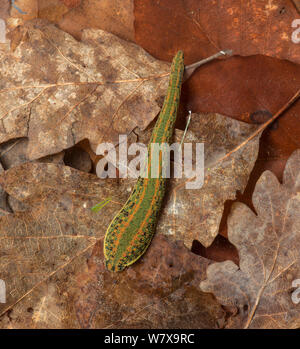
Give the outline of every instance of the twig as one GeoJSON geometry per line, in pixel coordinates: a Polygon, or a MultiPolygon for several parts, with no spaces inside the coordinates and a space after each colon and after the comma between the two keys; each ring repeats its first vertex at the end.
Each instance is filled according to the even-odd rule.
{"type": "Polygon", "coordinates": [[[7,88],[0,90],[0,94],[1,93],[18,90],[22,89],[43,88],[59,87],[70,86],[91,85],[89,84],[96,85],[121,84],[125,83],[137,82],[141,82],[153,80],[163,78],[170,75],[169,71],[168,73],[164,73],[143,78],[131,79],[122,80],[108,81],[100,82],[102,81],[75,82],[53,83],[41,85],[26,85],[7,88]]]}
{"type": "Polygon", "coordinates": [[[232,50],[226,50],[224,51],[222,50],[213,55],[204,59],[194,63],[190,65],[185,66],[185,70],[196,69],[200,66],[205,64],[215,59],[220,57],[221,56],[230,56],[234,53],[233,52],[232,50]]]}
{"type": "Polygon", "coordinates": [[[180,145],[181,146],[182,146],[184,139],[186,135],[187,130],[189,126],[191,119],[191,111],[189,111],[189,115],[188,119],[184,132],[180,145]]]}
{"type": "Polygon", "coordinates": [[[236,152],[241,148],[244,146],[261,132],[284,112],[299,98],[300,94],[300,88],[293,97],[271,118],[263,124],[251,135],[244,141],[238,146],[232,150],[223,157],[219,159],[216,163],[217,163],[224,160],[224,159],[228,157],[232,154],[236,152]]]}
{"type": "Polygon", "coordinates": [[[185,66],[185,71],[183,81],[186,81],[193,73],[197,68],[215,59],[220,57],[221,56],[230,56],[234,53],[233,52],[232,50],[226,50],[224,51],[220,51],[213,55],[197,62],[190,65],[185,66]]]}

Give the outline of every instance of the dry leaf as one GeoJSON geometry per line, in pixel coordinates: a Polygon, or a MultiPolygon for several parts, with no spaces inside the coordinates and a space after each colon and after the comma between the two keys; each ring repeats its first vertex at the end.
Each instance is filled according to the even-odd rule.
{"type": "MultiPolygon", "coordinates": [[[[251,125],[216,114],[193,114],[189,129],[189,136],[185,138],[185,142],[198,143],[204,143],[205,160],[204,161],[205,171],[204,186],[199,189],[185,189],[186,178],[172,180],[167,193],[166,204],[162,212],[157,231],[173,237],[177,240],[183,240],[187,247],[191,248],[194,240],[198,240],[206,247],[212,243],[218,232],[225,201],[235,199],[237,190],[243,192],[246,186],[248,179],[257,157],[259,145],[259,137],[256,137],[235,153],[221,161],[218,161],[244,141],[256,130],[256,126],[251,125]]],[[[181,142],[182,132],[177,132],[176,142],[181,142]]],[[[195,159],[195,153],[192,158],[195,159]]]]}
{"type": "Polygon", "coordinates": [[[300,12],[300,1],[298,0],[292,0],[294,4],[298,11],[299,14],[300,12]]]}
{"type": "Polygon", "coordinates": [[[71,34],[77,39],[81,39],[82,35],[82,30],[86,28],[98,28],[107,31],[124,39],[134,41],[134,19],[133,6],[134,8],[133,0],[91,0],[87,1],[82,1],[81,5],[65,14],[63,18],[58,23],[59,27],[63,30],[71,34]]]}
{"type": "MultiPolygon", "coordinates": [[[[19,139],[13,139],[10,141],[0,144],[0,153],[1,161],[5,170],[10,169],[10,168],[21,164],[30,161],[28,157],[28,144],[29,142],[27,138],[21,138],[19,139]]],[[[44,157],[35,161],[42,162],[64,164],[64,158],[65,152],[61,152],[56,154],[55,154],[44,157]]]]}
{"type": "Polygon", "coordinates": [[[87,28],[97,28],[107,31],[124,39],[134,42],[134,27],[133,0],[54,0],[18,0],[16,3],[21,10],[27,14],[22,14],[13,7],[12,16],[21,20],[29,20],[35,18],[39,18],[48,20],[57,24],[59,28],[72,35],[79,41],[82,37],[82,31],[87,28]]]}
{"type": "MultiPolygon", "coordinates": [[[[69,167],[54,164],[32,163],[27,163],[11,169],[1,174],[0,182],[6,192],[23,203],[30,208],[25,211],[7,215],[0,218],[0,274],[7,286],[7,303],[0,306],[0,314],[21,300],[24,296],[33,292],[35,288],[61,269],[72,263],[74,259],[85,254],[104,233],[112,217],[120,207],[118,203],[113,202],[102,211],[100,215],[92,212],[91,207],[100,201],[112,195],[127,198],[127,189],[125,185],[121,186],[110,180],[102,181],[93,175],[83,173],[69,167]]],[[[36,300],[32,299],[34,305],[36,300]]]]}
{"type": "MultiPolygon", "coordinates": [[[[179,189],[178,186],[183,185],[186,179],[171,180],[168,193],[156,232],[171,236],[176,240],[182,240],[190,249],[194,240],[198,240],[205,246],[209,246],[217,235],[225,201],[230,199],[234,199],[237,191],[243,191],[246,185],[248,177],[255,162],[258,150],[258,136],[228,159],[219,163],[218,160],[241,143],[255,131],[256,127],[215,114],[201,115],[194,114],[190,125],[190,129],[185,140],[192,143],[203,142],[205,147],[205,158],[206,174],[204,188],[193,190],[179,189]]],[[[148,129],[145,133],[141,132],[139,141],[148,143],[152,129],[148,129]]],[[[26,155],[22,153],[15,161],[17,164],[26,161],[26,155]]],[[[10,151],[14,155],[18,154],[14,148],[18,147],[26,152],[24,145],[18,144],[10,151]]],[[[174,141],[181,142],[182,132],[177,130],[174,141]]],[[[13,165],[6,158],[9,153],[3,157],[7,169],[13,165]]],[[[47,157],[44,161],[50,162],[51,157],[47,157]]],[[[130,180],[130,186],[134,186],[134,181],[130,180]]],[[[131,137],[132,142],[136,140],[131,137]]],[[[195,159],[195,153],[192,158],[195,159]]]]}
{"type": "Polygon", "coordinates": [[[10,2],[9,0],[2,0],[0,6],[0,19],[5,19],[9,16],[9,12],[10,2]]]}
{"type": "Polygon", "coordinates": [[[13,138],[28,136],[29,140],[28,158],[35,159],[61,151],[72,146],[85,138],[89,139],[94,152],[99,143],[107,141],[117,141],[119,133],[128,133],[136,127],[145,128],[160,110],[160,99],[164,95],[168,77],[168,72],[169,64],[157,61],[139,47],[100,30],[89,30],[84,32],[83,41],[79,43],[70,36],[56,28],[41,21],[33,21],[25,24],[22,28],[23,33],[22,40],[13,53],[0,51],[0,72],[1,76],[0,89],[0,143],[13,138]]]}
{"type": "Polygon", "coordinates": [[[67,6],[71,8],[73,8],[79,6],[82,1],[83,0],[59,0],[62,2],[67,6]]]}
{"type": "Polygon", "coordinates": [[[239,203],[234,205],[228,221],[228,230],[229,240],[239,249],[240,259],[240,267],[229,261],[210,265],[207,270],[207,280],[203,281],[200,286],[203,291],[215,293],[214,294],[222,305],[238,307],[237,315],[230,319],[227,327],[242,328],[300,328],[300,306],[293,301],[292,294],[295,289],[293,281],[300,278],[300,194],[300,150],[292,154],[286,165],[282,185],[270,171],[265,171],[257,183],[253,196],[253,202],[257,215],[250,210],[246,205],[239,203]]]}
{"type": "Polygon", "coordinates": [[[26,20],[30,20],[36,18],[38,15],[38,0],[19,0],[15,1],[15,6],[11,6],[11,16],[14,18],[20,18],[26,20]],[[19,8],[17,10],[16,6],[17,7],[19,8]]]}
{"type": "Polygon", "coordinates": [[[216,328],[224,322],[224,312],[214,299],[206,297],[197,287],[197,280],[203,279],[208,260],[195,255],[189,251],[180,243],[171,242],[165,237],[157,235],[152,242],[151,247],[140,261],[121,273],[111,273],[105,269],[103,261],[103,246],[100,242],[95,246],[93,254],[88,263],[89,267],[88,271],[78,276],[78,288],[73,296],[76,303],[76,311],[81,327],[86,328],[216,328]]]}
{"type": "Polygon", "coordinates": [[[239,1],[231,0],[219,2],[215,0],[166,0],[162,1],[142,0],[135,0],[135,20],[136,42],[159,58],[163,55],[172,56],[179,45],[193,63],[199,59],[199,55],[206,56],[222,49],[232,49],[236,55],[249,56],[260,54],[300,63],[299,49],[298,45],[292,42],[291,37],[293,30],[292,23],[298,16],[297,10],[290,0],[275,0],[263,1],[257,0],[239,1]]]}
{"type": "Polygon", "coordinates": [[[45,19],[49,21],[57,23],[58,22],[63,19],[64,15],[70,10],[68,6],[69,5],[67,2],[59,0],[38,0],[38,18],[45,19]]]}
{"type": "Polygon", "coordinates": [[[0,306],[0,326],[4,328],[63,328],[116,326],[121,327],[195,327],[208,328],[220,326],[224,323],[224,313],[214,298],[199,291],[197,286],[203,278],[209,261],[190,252],[182,244],[169,241],[166,237],[156,236],[150,249],[140,261],[123,273],[113,274],[105,270],[103,262],[103,250],[101,241],[95,246],[96,241],[102,237],[111,219],[121,206],[113,200],[105,209],[96,214],[91,211],[91,206],[109,196],[118,197],[124,202],[128,195],[127,183],[108,180],[100,180],[95,177],[61,165],[51,164],[26,163],[6,171],[0,178],[0,182],[7,192],[30,207],[26,211],[8,215],[0,218],[0,276],[7,284],[7,303],[0,306]],[[95,252],[86,264],[93,247],[95,252]]]}

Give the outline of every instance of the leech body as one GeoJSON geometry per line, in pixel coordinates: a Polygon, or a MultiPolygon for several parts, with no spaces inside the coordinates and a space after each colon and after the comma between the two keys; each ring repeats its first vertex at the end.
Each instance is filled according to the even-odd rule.
{"type": "Polygon", "coordinates": [[[107,230],[104,241],[104,249],[105,263],[108,270],[113,271],[121,271],[139,259],[146,251],[155,233],[156,226],[158,217],[165,192],[165,186],[166,178],[162,178],[161,172],[162,164],[162,158],[160,153],[159,162],[159,178],[151,178],[151,143],[156,143],[161,144],[170,142],[173,132],[180,98],[181,86],[184,70],[183,52],[179,51],[174,58],[172,63],[169,84],[163,106],[156,123],[148,146],[148,178],[139,177],[135,186],[130,196],[125,204],[112,221],[107,230]]]}

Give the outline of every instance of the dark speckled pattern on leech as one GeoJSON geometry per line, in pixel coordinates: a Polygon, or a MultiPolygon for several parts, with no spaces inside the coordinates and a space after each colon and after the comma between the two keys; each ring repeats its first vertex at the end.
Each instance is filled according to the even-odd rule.
{"type": "MultiPolygon", "coordinates": [[[[150,174],[151,166],[148,166],[148,178],[139,177],[135,186],[128,200],[112,221],[107,230],[104,241],[104,251],[106,268],[111,271],[121,271],[126,267],[130,265],[140,258],[146,251],[155,233],[156,226],[162,202],[165,192],[165,185],[166,179],[162,178],[161,167],[162,160],[160,155],[159,164],[159,178],[151,178],[150,174]]],[[[156,123],[148,146],[148,164],[151,164],[151,143],[169,143],[173,133],[180,98],[181,86],[184,69],[183,52],[179,51],[174,58],[172,63],[169,84],[163,106],[156,123]]]]}

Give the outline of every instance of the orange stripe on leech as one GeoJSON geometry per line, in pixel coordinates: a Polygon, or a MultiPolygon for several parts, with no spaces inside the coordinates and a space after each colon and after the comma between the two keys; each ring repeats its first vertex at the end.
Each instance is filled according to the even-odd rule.
{"type": "MultiPolygon", "coordinates": [[[[167,108],[169,103],[170,96],[171,90],[170,92],[168,88],[168,94],[170,95],[166,96],[166,97],[163,108],[160,114],[166,113],[165,112],[167,108]]],[[[176,67],[178,68],[179,65],[179,68],[183,63],[183,59],[180,59],[180,62],[177,63],[177,65],[174,65],[174,69],[172,70],[171,74],[175,72],[176,71],[176,67]]],[[[180,73],[180,67],[179,70],[178,72],[177,70],[177,78],[175,86],[178,86],[181,74],[180,73]]],[[[174,95],[173,102],[173,106],[176,99],[176,92],[174,95]]],[[[159,126],[155,125],[155,128],[156,126],[159,130],[160,126],[161,122],[160,122],[159,126]]],[[[154,140],[156,139],[153,139],[153,143],[155,143],[154,140]]],[[[162,118],[161,121],[164,120],[164,118],[162,118]]],[[[170,83],[168,84],[171,84],[171,80],[170,83]]],[[[170,114],[172,114],[171,112],[170,114]]],[[[170,88],[170,85],[169,86],[170,88]]],[[[168,120],[169,122],[169,119],[168,120]]]]}
{"type": "MultiPolygon", "coordinates": [[[[142,221],[138,231],[131,241],[129,246],[127,247],[132,250],[136,241],[139,237],[139,233],[141,232],[145,225],[153,210],[152,211],[152,206],[153,206],[155,202],[157,197],[157,193],[159,192],[160,181],[159,177],[156,181],[155,186],[155,188],[152,200],[146,215],[145,216],[144,220],[142,221]]],[[[159,170],[161,170],[162,165],[161,161],[162,157],[162,155],[160,151],[159,166],[159,170]]],[[[126,257],[128,252],[129,252],[127,248],[126,252],[125,250],[120,258],[120,259],[126,257]]]]}
{"type": "MultiPolygon", "coordinates": [[[[157,179],[156,183],[155,184],[155,189],[154,194],[152,199],[151,204],[146,215],[144,219],[141,223],[140,229],[142,229],[146,223],[152,211],[152,207],[156,199],[158,186],[160,183],[160,179],[157,179]]],[[[171,116],[176,107],[176,103],[174,103],[176,99],[176,95],[177,95],[175,92],[173,100],[172,108],[170,112],[171,116]]],[[[162,168],[162,152],[160,152],[159,157],[159,173],[161,172],[162,168]]],[[[165,131],[168,129],[170,122],[171,124],[171,119],[169,118],[166,124],[165,131]]],[[[176,86],[178,85],[180,77],[180,74],[178,74],[177,77],[176,86]]],[[[164,136],[166,133],[167,132],[164,132],[164,136]]]]}
{"type": "MultiPolygon", "coordinates": [[[[177,107],[177,104],[175,103],[177,95],[177,94],[175,91],[173,98],[172,109],[170,111],[170,115],[172,115],[174,111],[174,109],[178,108],[177,107]]],[[[167,123],[165,129],[164,135],[162,141],[163,143],[163,139],[167,138],[166,137],[165,134],[166,136],[166,130],[168,127],[171,121],[171,118],[169,118],[167,123]]],[[[180,78],[180,75],[182,75],[178,73],[177,75],[176,86],[178,86],[180,78]]]]}
{"type": "MultiPolygon", "coordinates": [[[[152,200],[148,210],[143,221],[142,221],[138,230],[138,233],[133,238],[130,243],[130,244],[120,257],[120,259],[126,257],[128,252],[129,252],[128,248],[131,249],[133,248],[135,242],[139,237],[139,231],[142,230],[146,222],[153,210],[152,211],[152,207],[155,201],[156,201],[157,193],[159,189],[160,182],[160,178],[157,178],[157,179],[155,183],[155,188],[152,200]]],[[[162,166],[162,152],[160,152],[159,155],[159,174],[160,174],[162,166]]],[[[151,165],[150,167],[148,163],[148,177],[149,177],[151,165]]],[[[166,130],[170,122],[169,118],[168,120],[165,129],[166,130]]]]}
{"type": "MultiPolygon", "coordinates": [[[[149,178],[144,178],[143,190],[140,197],[138,202],[134,209],[134,210],[127,218],[127,220],[119,230],[118,229],[117,239],[114,243],[114,246],[111,252],[112,256],[115,253],[118,247],[121,238],[126,228],[127,228],[134,217],[137,211],[140,207],[144,198],[146,191],[146,190],[148,183],[147,183],[150,176],[151,165],[150,167],[148,164],[148,168],[147,177],[149,178]]],[[[163,120],[163,118],[162,117],[159,121],[159,127],[160,127],[163,120]]],[[[154,135],[153,143],[155,143],[156,137],[157,139],[157,134],[154,135]]]]}
{"type": "MultiPolygon", "coordinates": [[[[156,201],[157,193],[159,189],[160,179],[158,178],[155,184],[155,189],[153,197],[151,203],[143,221],[141,223],[140,227],[138,231],[142,230],[144,227],[153,210],[152,207],[155,201],[156,201]]],[[[177,106],[175,102],[176,101],[177,93],[174,93],[172,108],[170,112],[170,116],[173,113],[177,106]]],[[[160,173],[162,166],[162,152],[160,152],[159,157],[159,173],[160,173]]],[[[165,135],[170,123],[172,122],[171,118],[169,118],[166,124],[164,131],[164,135],[165,135]]],[[[136,237],[133,238],[129,246],[132,248],[136,239],[139,237],[139,234],[137,233],[136,237]]],[[[176,86],[178,86],[180,78],[180,74],[177,74],[176,86]]],[[[126,257],[128,250],[126,250],[120,258],[126,257]]],[[[148,169],[148,177],[149,175],[149,167],[148,169]]],[[[165,136],[162,138],[166,138],[165,136]]]]}
{"type": "MultiPolygon", "coordinates": [[[[120,239],[122,235],[122,234],[129,225],[132,220],[133,219],[135,214],[139,208],[145,195],[146,190],[147,186],[148,183],[144,183],[143,191],[140,198],[138,203],[135,207],[135,209],[132,214],[128,216],[128,220],[127,220],[119,231],[118,234],[118,238],[114,243],[114,247],[110,254],[112,254],[116,251],[119,244],[120,239]]],[[[151,166],[148,166],[148,178],[145,178],[145,181],[148,182],[148,179],[150,174],[151,166]]],[[[164,118],[161,118],[159,121],[158,128],[160,128],[161,124],[164,120],[164,118]]],[[[158,135],[156,133],[153,138],[153,142],[154,144],[158,135]]],[[[167,102],[168,100],[170,98],[167,98],[167,102]]],[[[177,82],[178,84],[178,79],[177,82]]],[[[170,90],[169,93],[170,95],[170,90]]]]}

